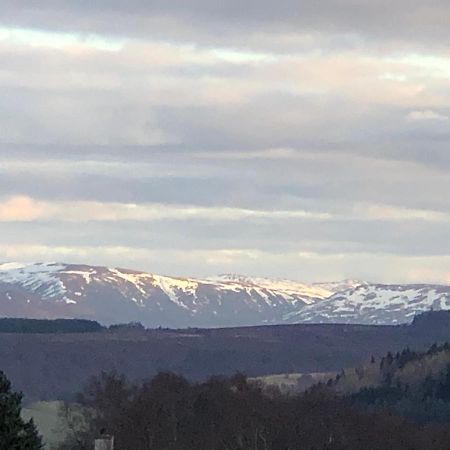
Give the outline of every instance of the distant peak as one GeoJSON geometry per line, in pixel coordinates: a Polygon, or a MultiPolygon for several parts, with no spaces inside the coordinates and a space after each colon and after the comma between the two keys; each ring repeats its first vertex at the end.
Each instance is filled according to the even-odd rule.
{"type": "Polygon", "coordinates": [[[0,263],[0,271],[4,271],[25,270],[33,268],[37,270],[46,270],[53,269],[57,268],[57,270],[66,267],[66,264],[62,264],[57,262],[7,262],[5,263],[0,263]]]}

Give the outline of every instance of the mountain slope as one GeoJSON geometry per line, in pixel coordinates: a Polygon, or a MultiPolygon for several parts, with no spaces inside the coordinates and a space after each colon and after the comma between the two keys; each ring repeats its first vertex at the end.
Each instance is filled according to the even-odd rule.
{"type": "Polygon", "coordinates": [[[450,309],[450,286],[430,285],[395,285],[373,284],[361,281],[350,280],[339,282],[306,284],[295,281],[245,277],[237,275],[225,275],[204,279],[170,277],[130,270],[95,266],[52,263],[23,264],[19,263],[0,264],[0,317],[51,318],[76,318],[96,320],[105,325],[137,321],[148,327],[212,327],[291,323],[342,323],[391,325],[411,322],[416,315],[425,311],[450,309]]]}
{"type": "Polygon", "coordinates": [[[283,280],[254,279],[231,275],[202,280],[187,278],[174,278],[130,270],[91,266],[51,263],[29,264],[10,263],[0,265],[0,317],[54,318],[78,318],[93,319],[105,324],[138,321],[149,327],[166,326],[174,327],[254,325],[268,323],[280,323],[287,314],[297,311],[303,307],[330,296],[333,292],[329,286],[309,285],[283,280]]]}
{"type": "Polygon", "coordinates": [[[297,312],[290,314],[285,318],[287,322],[296,323],[346,323],[377,324],[384,325],[391,324],[410,323],[417,314],[432,310],[450,310],[450,286],[420,284],[416,285],[396,285],[370,284],[364,282],[336,293],[321,302],[308,306],[297,312]]]}

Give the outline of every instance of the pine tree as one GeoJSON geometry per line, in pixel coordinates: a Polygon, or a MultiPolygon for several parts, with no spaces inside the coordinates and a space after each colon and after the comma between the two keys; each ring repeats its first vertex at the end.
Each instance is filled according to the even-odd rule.
{"type": "Polygon", "coordinates": [[[16,393],[11,390],[11,383],[3,372],[0,371],[0,450],[38,450],[43,449],[41,439],[32,420],[25,422],[21,417],[21,408],[22,394],[16,393]]]}

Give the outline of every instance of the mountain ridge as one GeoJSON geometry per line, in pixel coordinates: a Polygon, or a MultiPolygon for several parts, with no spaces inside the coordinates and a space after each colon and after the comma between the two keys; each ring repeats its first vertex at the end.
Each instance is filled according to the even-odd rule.
{"type": "Polygon", "coordinates": [[[147,327],[168,326],[172,327],[257,325],[282,322],[285,315],[311,303],[329,296],[333,292],[328,289],[297,282],[225,275],[207,279],[170,277],[134,270],[59,263],[6,263],[0,265],[0,316],[10,315],[33,318],[78,318],[93,319],[105,324],[121,322],[140,321],[147,327]]]}
{"type": "Polygon", "coordinates": [[[334,294],[318,304],[305,306],[302,310],[289,316],[289,321],[293,323],[354,323],[379,325],[409,323],[414,320],[416,315],[433,310],[450,310],[450,286],[437,284],[375,284],[363,283],[357,286],[334,294]]]}
{"type": "Polygon", "coordinates": [[[130,322],[140,322],[147,327],[227,327],[298,323],[344,323],[390,325],[411,322],[417,314],[431,310],[450,309],[450,286],[431,284],[381,284],[355,280],[332,282],[304,283],[285,279],[275,279],[229,274],[206,278],[184,277],[173,277],[122,268],[51,262],[45,263],[10,263],[0,264],[0,317],[51,318],[74,318],[96,320],[105,325],[130,322]]]}

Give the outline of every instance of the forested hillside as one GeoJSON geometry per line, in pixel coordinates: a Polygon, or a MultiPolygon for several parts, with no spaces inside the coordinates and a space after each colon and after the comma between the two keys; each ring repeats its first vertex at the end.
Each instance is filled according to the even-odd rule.
{"type": "Polygon", "coordinates": [[[45,400],[55,400],[69,398],[91,377],[103,370],[124,373],[131,381],[138,381],[155,375],[160,371],[170,371],[184,376],[190,380],[201,381],[212,375],[231,375],[239,371],[251,377],[275,374],[325,372],[337,372],[346,367],[355,367],[369,360],[373,354],[377,359],[389,351],[396,352],[408,347],[417,351],[424,351],[435,342],[442,343],[450,340],[450,314],[445,312],[435,312],[408,326],[312,325],[291,325],[220,329],[144,330],[138,326],[122,327],[98,332],[82,333],[20,334],[0,333],[0,355],[1,367],[10,378],[15,388],[24,392],[26,401],[45,400]]]}
{"type": "Polygon", "coordinates": [[[415,420],[425,422],[450,422],[450,343],[439,346],[435,344],[426,352],[418,353],[407,348],[402,351],[394,353],[389,352],[383,357],[379,359],[373,357],[369,363],[354,369],[343,370],[334,380],[329,382],[327,386],[332,386],[337,393],[344,394],[354,405],[367,406],[374,408],[389,408],[397,413],[415,420]]]}
{"type": "Polygon", "coordinates": [[[57,319],[53,320],[37,319],[11,318],[0,318],[0,333],[39,333],[43,334],[56,333],[78,333],[97,332],[105,329],[98,322],[80,319],[57,319]]]}

